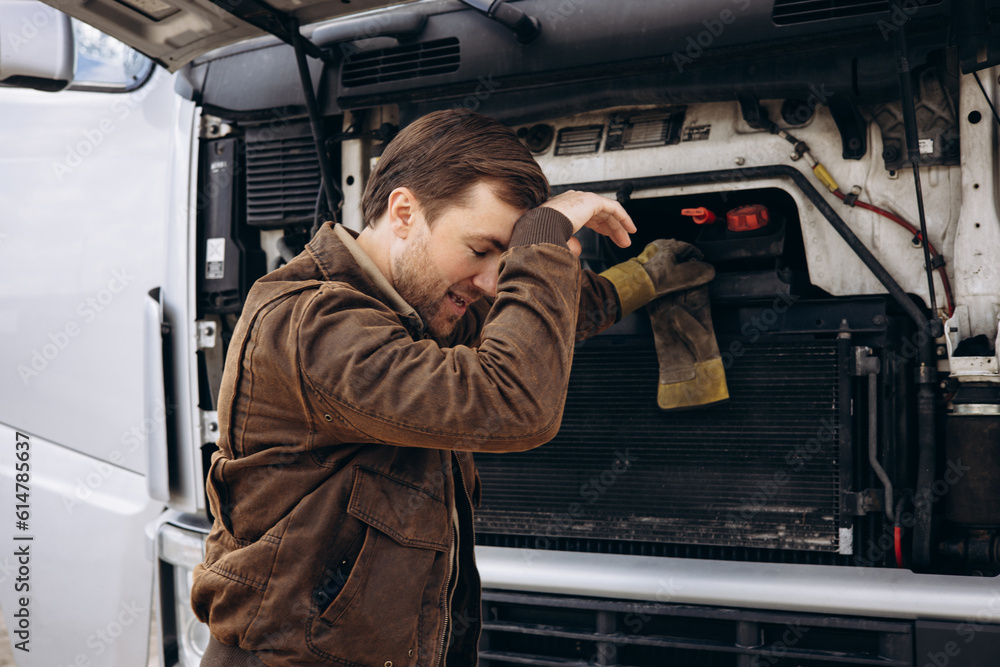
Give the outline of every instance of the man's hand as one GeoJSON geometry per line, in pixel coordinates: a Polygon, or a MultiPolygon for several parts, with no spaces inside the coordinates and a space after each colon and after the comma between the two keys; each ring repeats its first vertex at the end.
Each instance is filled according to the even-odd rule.
{"type": "MultiPolygon", "coordinates": [[[[582,228],[587,227],[610,238],[619,247],[627,247],[632,243],[629,234],[636,232],[636,227],[630,217],[618,202],[593,193],[569,190],[550,199],[542,205],[557,210],[569,219],[573,227],[574,234],[582,228]]],[[[578,257],[581,250],[579,241],[572,237],[567,244],[578,257]]]]}

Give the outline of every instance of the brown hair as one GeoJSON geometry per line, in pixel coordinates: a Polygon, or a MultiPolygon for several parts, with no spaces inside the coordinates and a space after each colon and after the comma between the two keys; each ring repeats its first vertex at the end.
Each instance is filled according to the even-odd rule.
{"type": "Polygon", "coordinates": [[[389,194],[398,187],[407,187],[414,193],[428,221],[432,222],[442,211],[451,206],[464,204],[470,189],[481,180],[490,180],[499,199],[515,207],[527,210],[536,207],[548,199],[549,187],[544,174],[527,149],[510,129],[493,119],[464,109],[451,109],[431,113],[420,118],[403,129],[386,147],[368,181],[361,204],[365,224],[372,225],[386,212],[389,194]]]}

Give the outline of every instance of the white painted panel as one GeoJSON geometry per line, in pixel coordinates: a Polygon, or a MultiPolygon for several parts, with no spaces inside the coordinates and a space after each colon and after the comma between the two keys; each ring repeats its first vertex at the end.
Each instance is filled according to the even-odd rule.
{"type": "Polygon", "coordinates": [[[190,104],[174,95],[173,77],[160,70],[142,88],[127,94],[67,91],[55,94],[26,90],[0,89],[0,283],[0,414],[0,422],[15,424],[66,447],[103,460],[119,459],[123,467],[143,474],[146,468],[142,380],[142,314],[147,292],[166,281],[167,233],[173,211],[170,192],[175,159],[183,160],[185,172],[190,145],[174,131],[179,119],[191,115],[190,104]]]}
{"type": "Polygon", "coordinates": [[[0,423],[0,606],[14,646],[26,640],[27,652],[14,648],[15,659],[20,667],[57,667],[76,665],[95,667],[136,667],[146,663],[152,588],[152,563],[146,549],[144,527],[161,513],[162,505],[148,499],[144,476],[85,456],[29,433],[19,437],[14,427],[0,423]],[[27,511],[24,527],[18,525],[16,493],[25,489],[16,487],[16,452],[28,452],[27,511]],[[28,440],[30,447],[17,449],[16,442],[28,440]],[[22,623],[21,609],[27,609],[27,624],[22,623]],[[15,555],[19,548],[29,551],[25,557],[15,555]]]}

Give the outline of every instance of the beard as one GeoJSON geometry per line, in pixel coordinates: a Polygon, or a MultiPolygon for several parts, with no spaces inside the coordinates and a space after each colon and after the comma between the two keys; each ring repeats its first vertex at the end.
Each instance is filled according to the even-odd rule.
{"type": "Polygon", "coordinates": [[[427,329],[435,338],[442,339],[449,335],[454,330],[462,316],[452,311],[446,302],[448,298],[449,286],[433,278],[436,272],[428,251],[429,236],[422,236],[405,252],[395,259],[392,267],[395,290],[417,312],[427,329]]]}

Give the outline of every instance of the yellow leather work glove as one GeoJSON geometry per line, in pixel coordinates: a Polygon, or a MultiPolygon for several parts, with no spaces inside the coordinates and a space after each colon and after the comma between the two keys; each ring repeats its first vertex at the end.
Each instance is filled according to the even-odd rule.
{"type": "Polygon", "coordinates": [[[646,306],[653,329],[659,369],[658,406],[664,410],[691,408],[720,402],[729,398],[724,368],[712,325],[708,286],[699,286],[674,293],[655,300],[646,306]]]}
{"type": "Polygon", "coordinates": [[[659,239],[647,245],[640,255],[611,267],[600,274],[614,284],[619,298],[623,317],[659,297],[679,291],[706,284],[714,278],[715,269],[710,265],[701,261],[703,254],[691,244],[671,239],[659,239]]]}

